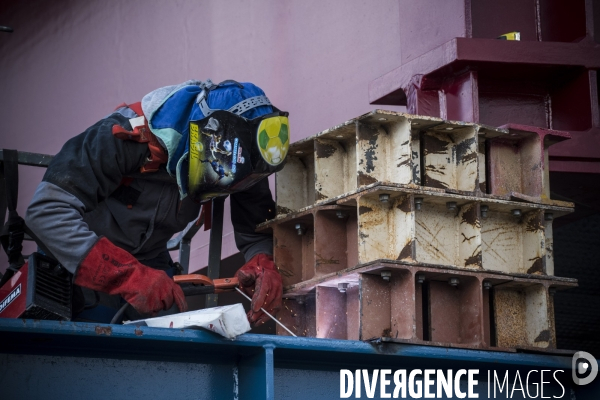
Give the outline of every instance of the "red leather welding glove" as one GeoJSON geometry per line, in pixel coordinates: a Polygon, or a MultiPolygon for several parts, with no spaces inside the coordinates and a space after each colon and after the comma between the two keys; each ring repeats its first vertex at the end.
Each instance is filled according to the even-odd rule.
{"type": "Polygon", "coordinates": [[[282,305],[282,296],[283,290],[282,279],[274,263],[271,255],[263,254],[258,254],[249,261],[236,272],[236,276],[240,283],[240,289],[252,298],[251,310],[247,313],[249,322],[254,326],[259,326],[270,318],[259,309],[262,307],[271,314],[276,314],[280,309],[282,305]]]}
{"type": "Polygon", "coordinates": [[[140,313],[155,315],[158,311],[169,309],[175,302],[181,312],[188,310],[183,290],[163,271],[153,269],[142,264],[138,261],[128,252],[116,246],[103,236],[91,249],[76,271],[75,284],[113,295],[120,295],[140,313]]]}

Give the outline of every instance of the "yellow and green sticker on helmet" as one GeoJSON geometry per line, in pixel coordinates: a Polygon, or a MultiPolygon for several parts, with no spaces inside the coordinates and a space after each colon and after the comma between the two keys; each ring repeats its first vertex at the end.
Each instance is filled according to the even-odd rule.
{"type": "Polygon", "coordinates": [[[289,124],[288,117],[284,116],[274,116],[276,117],[267,118],[261,121],[257,130],[257,140],[259,147],[260,153],[263,158],[269,165],[276,166],[280,164],[286,157],[289,147],[289,124]]]}

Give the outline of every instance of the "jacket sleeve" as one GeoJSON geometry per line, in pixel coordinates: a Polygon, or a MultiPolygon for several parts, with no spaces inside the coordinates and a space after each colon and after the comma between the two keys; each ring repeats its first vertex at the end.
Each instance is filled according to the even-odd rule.
{"type": "Polygon", "coordinates": [[[238,248],[244,255],[246,261],[248,261],[257,254],[263,253],[273,255],[273,238],[271,233],[259,233],[255,232],[256,225],[266,221],[275,217],[275,206],[269,186],[269,181],[265,178],[260,181],[248,189],[231,195],[231,217],[234,229],[234,237],[238,248]]]}
{"type": "Polygon", "coordinates": [[[120,113],[113,113],[74,138],[70,139],[53,159],[27,210],[25,218],[27,225],[58,261],[71,272],[75,273],[78,266],[98,239],[97,235],[91,231],[83,219],[84,214],[92,211],[119,186],[123,177],[138,170],[144,163],[149,154],[148,144],[114,138],[112,134],[112,126],[119,125],[126,129],[131,129],[128,118],[120,113]]]}

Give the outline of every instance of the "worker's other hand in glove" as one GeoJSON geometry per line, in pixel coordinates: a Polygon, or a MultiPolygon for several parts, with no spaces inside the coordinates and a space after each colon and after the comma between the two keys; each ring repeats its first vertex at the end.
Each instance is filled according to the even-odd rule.
{"type": "Polygon", "coordinates": [[[275,314],[280,310],[282,303],[282,294],[283,290],[282,279],[273,261],[272,256],[265,254],[258,254],[249,261],[237,271],[236,276],[240,283],[240,287],[248,296],[252,297],[251,309],[248,313],[248,320],[254,326],[260,325],[270,319],[265,313],[261,311],[261,307],[271,314],[275,314]]]}
{"type": "Polygon", "coordinates": [[[116,246],[103,236],[91,249],[86,257],[81,263],[75,275],[75,284],[113,295],[119,294],[140,313],[155,316],[158,311],[169,309],[175,302],[181,312],[188,310],[183,290],[163,271],[153,269],[142,264],[138,261],[128,252],[116,246]]]}

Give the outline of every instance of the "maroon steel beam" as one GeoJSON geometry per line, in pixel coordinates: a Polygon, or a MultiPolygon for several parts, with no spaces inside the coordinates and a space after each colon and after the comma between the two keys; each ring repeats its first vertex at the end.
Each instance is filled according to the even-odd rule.
{"type": "Polygon", "coordinates": [[[558,66],[582,67],[591,70],[600,68],[600,45],[587,43],[533,42],[507,41],[491,39],[455,38],[438,47],[370,82],[369,87],[369,100],[371,104],[390,104],[385,97],[394,96],[404,102],[396,103],[398,105],[406,105],[406,91],[413,76],[418,75],[428,76],[429,81],[435,78],[441,79],[453,71],[459,70],[467,66],[484,65],[488,63],[513,64],[528,66],[558,66]]]}

